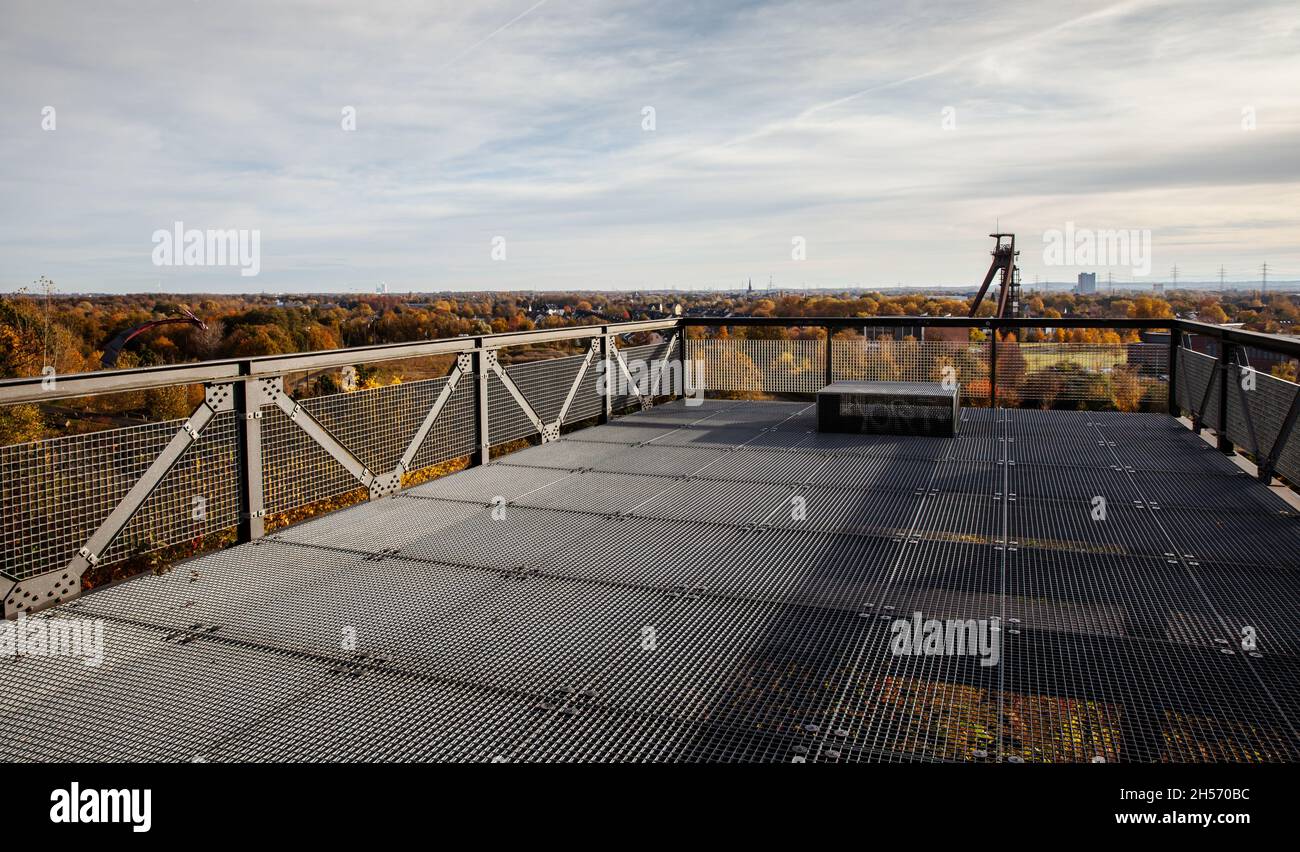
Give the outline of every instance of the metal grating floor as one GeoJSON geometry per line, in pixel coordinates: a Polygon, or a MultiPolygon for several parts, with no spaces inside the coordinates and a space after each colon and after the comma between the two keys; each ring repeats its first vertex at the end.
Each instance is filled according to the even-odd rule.
{"type": "Polygon", "coordinates": [[[699,407],[661,406],[357,507],[82,598],[42,617],[103,620],[106,656],[98,668],[64,656],[0,661],[0,760],[887,761],[1300,761],[1300,521],[1280,499],[1164,415],[967,410],[958,439],[817,435],[810,403],[708,401],[699,407]],[[917,611],[927,618],[1000,619],[1001,663],[985,667],[973,656],[896,656],[890,652],[891,623],[917,611]],[[1106,499],[1106,519],[1092,518],[1097,496],[1106,499]],[[1245,629],[1257,638],[1253,652],[1241,644],[1245,629]]]}

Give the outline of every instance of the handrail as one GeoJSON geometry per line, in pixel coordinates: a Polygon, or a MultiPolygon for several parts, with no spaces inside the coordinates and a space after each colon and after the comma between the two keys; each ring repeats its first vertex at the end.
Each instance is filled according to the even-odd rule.
{"type": "Polygon", "coordinates": [[[906,316],[828,317],[688,316],[679,318],[575,326],[288,354],[73,374],[54,377],[53,386],[46,376],[0,379],[0,405],[35,402],[249,378],[281,376],[291,372],[508,347],[697,326],[820,327],[831,328],[880,327],[978,328],[988,330],[1012,330],[1030,328],[1168,329],[1212,337],[1238,345],[1249,346],[1300,358],[1300,337],[1291,338],[1179,319],[1058,317],[1023,317],[1019,318],[906,316]]]}
{"type": "Polygon", "coordinates": [[[1065,317],[1061,318],[1025,317],[1019,318],[904,316],[840,317],[773,317],[749,316],[704,317],[682,317],[683,325],[704,326],[734,326],[747,325],[758,326],[859,327],[943,327],[988,329],[995,328],[1000,330],[1026,328],[1087,328],[1098,327],[1143,329],[1150,328],[1169,328],[1182,321],[1169,319],[1065,317]]]}
{"type": "Polygon", "coordinates": [[[608,324],[595,324],[399,343],[342,349],[116,370],[96,371],[55,377],[52,388],[46,376],[0,379],[0,405],[52,400],[151,389],[169,386],[279,376],[299,371],[508,347],[677,328],[679,320],[670,319],[608,324]]]}

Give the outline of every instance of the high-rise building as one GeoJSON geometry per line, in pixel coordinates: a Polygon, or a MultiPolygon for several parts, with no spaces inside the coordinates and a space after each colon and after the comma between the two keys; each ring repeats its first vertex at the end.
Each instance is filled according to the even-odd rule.
{"type": "Polygon", "coordinates": [[[1079,273],[1077,277],[1077,285],[1074,291],[1078,294],[1091,295],[1096,293],[1096,273],[1079,273]]]}

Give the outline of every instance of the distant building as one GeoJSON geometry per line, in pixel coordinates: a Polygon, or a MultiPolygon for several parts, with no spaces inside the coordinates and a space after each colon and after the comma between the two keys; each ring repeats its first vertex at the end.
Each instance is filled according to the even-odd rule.
{"type": "Polygon", "coordinates": [[[1084,295],[1093,295],[1097,293],[1096,282],[1096,273],[1079,273],[1077,277],[1077,283],[1074,293],[1084,295]]]}
{"type": "Polygon", "coordinates": [[[1164,284],[1161,282],[1155,282],[1153,285],[1153,293],[1156,295],[1162,295],[1164,291],[1164,284]]]}

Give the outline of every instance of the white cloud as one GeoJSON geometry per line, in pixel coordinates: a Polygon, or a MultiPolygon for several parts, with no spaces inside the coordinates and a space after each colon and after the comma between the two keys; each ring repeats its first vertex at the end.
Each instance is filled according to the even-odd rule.
{"type": "Polygon", "coordinates": [[[1178,262],[1183,277],[1214,277],[1220,263],[1248,278],[1264,259],[1283,276],[1300,277],[1294,206],[1300,188],[1297,9],[1292,2],[1063,3],[1014,8],[971,3],[838,3],[624,4],[523,0],[484,4],[352,3],[88,4],[54,1],[6,7],[0,19],[0,175],[7,198],[0,212],[0,288],[50,274],[66,289],[216,288],[244,290],[249,280],[151,266],[149,235],[169,223],[262,229],[264,263],[256,285],[271,290],[363,288],[382,277],[393,290],[716,285],[748,278],[814,286],[959,283],[977,280],[994,220],[1023,234],[1025,275],[1046,274],[1032,249],[1043,230],[1063,225],[1152,228],[1158,270],[1178,262]],[[491,263],[488,239],[498,233],[510,240],[509,262],[491,263]],[[789,261],[790,235],[808,237],[808,262],[789,261]],[[344,104],[357,107],[357,131],[345,133],[338,124],[344,104]],[[58,130],[40,130],[40,109],[58,107],[58,130]],[[640,129],[644,105],[656,107],[656,131],[640,129]],[[1258,130],[1241,130],[1241,109],[1256,109],[1258,130]],[[956,130],[940,127],[945,106],[956,108],[956,130]]]}

